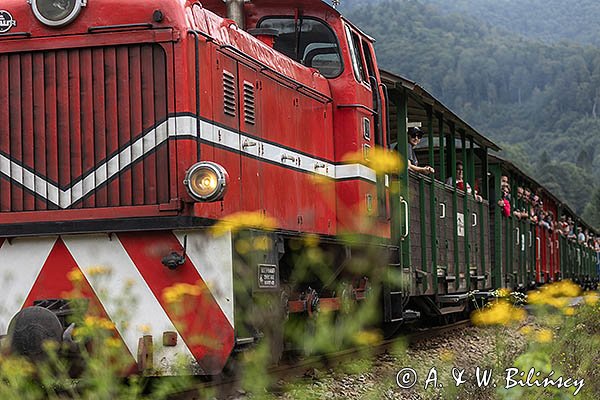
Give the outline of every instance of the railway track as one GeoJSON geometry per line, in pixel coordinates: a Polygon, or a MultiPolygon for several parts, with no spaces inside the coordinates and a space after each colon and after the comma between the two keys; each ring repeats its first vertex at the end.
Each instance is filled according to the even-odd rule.
{"type": "MultiPolygon", "coordinates": [[[[314,376],[316,370],[329,370],[337,368],[348,362],[367,357],[373,358],[383,354],[394,352],[401,343],[415,344],[432,339],[446,333],[459,330],[471,325],[471,321],[467,319],[452,324],[413,331],[395,338],[383,341],[375,345],[357,347],[343,350],[336,352],[289,361],[285,361],[280,365],[268,368],[268,372],[272,382],[278,382],[267,390],[277,392],[283,390],[280,382],[314,376]]],[[[171,397],[172,400],[198,400],[208,398],[225,399],[229,397],[239,395],[241,379],[237,377],[226,378],[220,377],[213,381],[200,384],[194,391],[184,392],[171,397]]]]}

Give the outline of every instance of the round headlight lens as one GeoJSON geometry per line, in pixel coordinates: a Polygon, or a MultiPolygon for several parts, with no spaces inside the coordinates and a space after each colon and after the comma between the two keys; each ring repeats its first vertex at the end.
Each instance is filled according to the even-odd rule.
{"type": "Polygon", "coordinates": [[[184,182],[190,195],[196,200],[206,202],[221,201],[225,194],[228,182],[228,175],[225,169],[221,166],[212,162],[201,162],[194,165],[188,170],[184,182]]]}
{"type": "Polygon", "coordinates": [[[82,7],[86,5],[87,0],[30,0],[31,2],[33,12],[38,20],[48,26],[61,26],[66,24],[75,19],[81,10],[82,7]]]}

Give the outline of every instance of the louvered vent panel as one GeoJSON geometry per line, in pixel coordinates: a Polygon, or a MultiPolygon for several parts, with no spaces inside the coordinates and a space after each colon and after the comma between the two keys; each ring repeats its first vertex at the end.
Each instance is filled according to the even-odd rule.
{"type": "Polygon", "coordinates": [[[235,79],[234,75],[226,71],[223,71],[223,81],[224,103],[224,114],[234,117],[236,116],[236,98],[235,83],[235,79]]]}
{"type": "Polygon", "coordinates": [[[244,119],[245,123],[253,125],[255,124],[255,98],[254,85],[249,82],[244,82],[244,119]]]}
{"type": "Polygon", "coordinates": [[[159,204],[169,200],[169,160],[166,146],[158,146],[167,141],[163,132],[151,128],[167,119],[167,110],[166,54],[159,45],[140,44],[136,45],[50,50],[0,55],[0,212],[40,211],[64,208],[94,208],[159,204]]]}

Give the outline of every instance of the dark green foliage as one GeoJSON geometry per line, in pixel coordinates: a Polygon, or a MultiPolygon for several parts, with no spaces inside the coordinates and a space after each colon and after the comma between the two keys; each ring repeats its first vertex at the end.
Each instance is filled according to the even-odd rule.
{"type": "Polygon", "coordinates": [[[585,208],[583,218],[594,227],[600,231],[600,184],[594,192],[591,200],[585,208]]]}
{"type": "MultiPolygon", "coordinates": [[[[418,82],[482,133],[502,144],[506,151],[502,156],[515,159],[516,163],[541,183],[546,185],[577,212],[581,214],[591,197],[593,181],[599,182],[600,153],[600,49],[590,46],[564,42],[552,43],[520,36],[512,25],[498,27],[491,18],[488,24],[466,14],[447,14],[456,3],[438,0],[343,0],[340,8],[348,18],[377,40],[376,46],[380,67],[402,75],[418,82]],[[549,162],[548,169],[535,168],[544,151],[549,162]]],[[[521,13],[520,17],[534,25],[548,13],[552,5],[535,0],[513,8],[521,13]]],[[[496,3],[495,9],[518,2],[511,0],[501,2],[460,0],[456,4],[472,6],[477,10],[496,3]]],[[[564,2],[559,9],[571,9],[565,16],[581,10],[571,2],[564,2]]],[[[580,28],[600,32],[600,17],[593,23],[580,28]]],[[[592,5],[591,1],[577,0],[577,4],[592,5]]],[[[600,2],[592,7],[600,12],[600,2]]],[[[589,12],[584,18],[592,18],[593,11],[589,12]]]]}
{"type": "Polygon", "coordinates": [[[523,0],[451,0],[423,0],[439,7],[440,9],[448,12],[464,14],[476,17],[491,24],[522,35],[543,40],[549,42],[568,41],[600,45],[600,36],[596,33],[600,32],[600,2],[593,0],[523,0]]]}

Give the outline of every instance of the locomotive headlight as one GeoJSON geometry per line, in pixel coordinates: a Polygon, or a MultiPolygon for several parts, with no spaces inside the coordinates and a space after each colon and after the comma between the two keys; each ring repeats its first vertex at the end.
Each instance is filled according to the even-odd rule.
{"type": "Polygon", "coordinates": [[[184,183],[190,195],[197,201],[208,202],[218,201],[222,200],[225,194],[228,184],[229,177],[225,169],[221,166],[213,162],[200,162],[195,164],[187,171],[184,183]]]}
{"type": "Polygon", "coordinates": [[[86,6],[88,0],[29,0],[34,14],[39,21],[46,25],[56,27],[66,25],[77,17],[80,12],[82,7],[86,6]]]}

